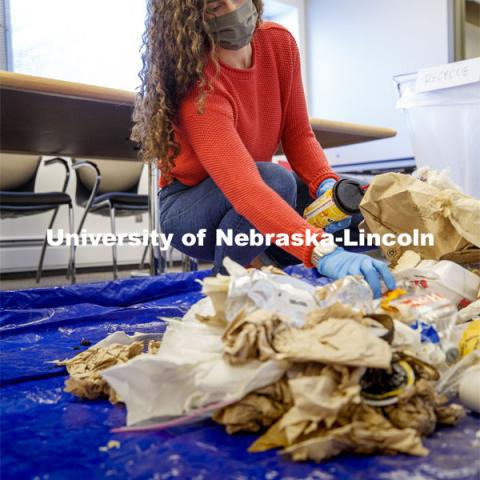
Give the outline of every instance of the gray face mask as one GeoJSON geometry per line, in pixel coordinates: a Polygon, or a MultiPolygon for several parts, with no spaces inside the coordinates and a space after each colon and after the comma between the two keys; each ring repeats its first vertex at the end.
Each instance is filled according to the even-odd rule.
{"type": "Polygon", "coordinates": [[[216,42],[220,47],[231,50],[237,50],[244,47],[251,41],[256,25],[258,14],[255,6],[251,0],[247,0],[247,2],[236,10],[218,17],[213,18],[208,21],[210,29],[215,38],[216,42]]]}

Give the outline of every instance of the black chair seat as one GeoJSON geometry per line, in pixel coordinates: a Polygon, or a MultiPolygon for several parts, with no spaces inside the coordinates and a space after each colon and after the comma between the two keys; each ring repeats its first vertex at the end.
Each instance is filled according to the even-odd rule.
{"type": "Polygon", "coordinates": [[[132,193],[110,192],[98,196],[93,200],[92,209],[102,208],[106,205],[107,200],[117,209],[129,210],[127,209],[135,210],[148,209],[148,195],[144,195],[132,193]]]}
{"type": "Polygon", "coordinates": [[[19,207],[22,209],[28,208],[37,209],[43,209],[54,208],[58,206],[71,204],[71,198],[67,193],[57,192],[46,192],[42,193],[24,192],[14,192],[2,191],[0,194],[0,208],[14,208],[19,207]]]}

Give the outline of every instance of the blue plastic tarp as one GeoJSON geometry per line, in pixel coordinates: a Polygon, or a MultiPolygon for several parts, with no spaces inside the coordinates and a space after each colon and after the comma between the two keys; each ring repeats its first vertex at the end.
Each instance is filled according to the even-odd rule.
{"type": "MultiPolygon", "coordinates": [[[[211,272],[204,271],[187,274],[171,274],[155,277],[21,291],[1,292],[0,331],[1,339],[0,360],[2,385],[0,406],[1,472],[2,478],[74,479],[78,478],[239,479],[411,479],[478,479],[480,465],[478,449],[474,445],[479,418],[471,415],[454,428],[442,428],[424,442],[431,451],[429,457],[343,455],[319,465],[308,462],[299,464],[283,458],[273,451],[260,454],[249,454],[246,449],[257,435],[238,434],[231,436],[225,433],[224,428],[208,420],[159,432],[128,434],[112,434],[110,429],[125,424],[125,411],[123,407],[110,405],[107,401],[83,401],[63,392],[66,371],[49,363],[53,360],[71,357],[88,346],[80,346],[81,340],[95,343],[118,329],[128,333],[157,331],[166,327],[160,317],[182,316],[201,296],[198,281],[211,272]],[[118,440],[121,446],[105,451],[98,450],[110,440],[118,440]]],[[[288,272],[315,284],[324,284],[327,280],[302,267],[291,267],[288,272]]]]}

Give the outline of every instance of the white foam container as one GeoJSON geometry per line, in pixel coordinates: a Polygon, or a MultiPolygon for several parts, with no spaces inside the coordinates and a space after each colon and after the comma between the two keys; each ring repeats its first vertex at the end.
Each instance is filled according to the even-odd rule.
{"type": "Polygon", "coordinates": [[[410,282],[422,287],[429,291],[443,295],[456,305],[460,303],[465,299],[471,302],[476,300],[480,287],[480,277],[461,266],[453,262],[446,260],[437,261],[433,260],[422,260],[415,268],[403,270],[395,274],[396,279],[408,279],[410,282]]]}
{"type": "Polygon", "coordinates": [[[399,92],[400,99],[397,103],[397,108],[401,108],[405,111],[413,151],[418,168],[428,166],[437,170],[449,169],[452,180],[463,188],[464,192],[469,195],[480,198],[480,82],[421,93],[416,93],[416,74],[394,76],[399,92]]]}

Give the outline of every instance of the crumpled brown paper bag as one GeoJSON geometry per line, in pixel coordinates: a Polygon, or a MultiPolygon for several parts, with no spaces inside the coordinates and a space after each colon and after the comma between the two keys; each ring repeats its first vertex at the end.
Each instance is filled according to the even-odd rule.
{"type": "Polygon", "coordinates": [[[480,247],[480,201],[451,189],[441,190],[406,174],[386,173],[375,177],[369,187],[361,203],[360,208],[370,231],[379,234],[392,233],[396,235],[403,233],[413,234],[415,228],[420,233],[434,233],[434,246],[401,246],[397,244],[390,247],[380,246],[387,258],[396,262],[405,250],[413,250],[420,254],[423,259],[438,259],[472,246],[480,247]]]}

